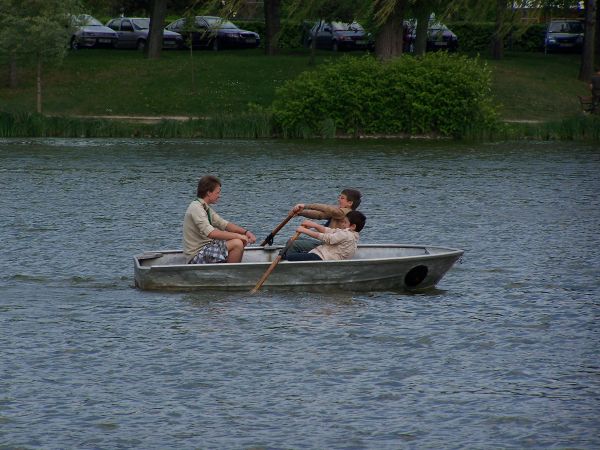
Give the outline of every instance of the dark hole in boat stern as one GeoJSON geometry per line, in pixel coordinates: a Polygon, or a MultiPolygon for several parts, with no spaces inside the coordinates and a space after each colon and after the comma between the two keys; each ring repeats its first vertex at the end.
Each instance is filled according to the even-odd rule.
{"type": "Polygon", "coordinates": [[[422,283],[427,276],[428,272],[428,268],[423,265],[419,265],[409,270],[405,277],[404,281],[406,286],[410,288],[416,287],[422,283]]]}

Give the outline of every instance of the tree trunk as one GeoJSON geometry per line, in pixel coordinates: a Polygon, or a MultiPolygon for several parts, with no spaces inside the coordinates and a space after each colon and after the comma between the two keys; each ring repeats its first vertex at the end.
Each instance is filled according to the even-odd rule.
{"type": "Polygon", "coordinates": [[[264,9],[266,29],[265,44],[265,54],[272,56],[278,52],[277,47],[280,30],[280,0],[264,0],[264,9]]]}
{"type": "Polygon", "coordinates": [[[598,66],[598,69],[600,69],[600,30],[597,29],[600,25],[600,9],[596,4],[596,17],[595,24],[596,22],[595,31],[596,29],[595,36],[594,52],[595,56],[595,62],[598,66]]]}
{"type": "MultiPolygon", "coordinates": [[[[375,54],[381,61],[386,61],[402,54],[403,36],[403,24],[405,0],[397,0],[394,8],[391,14],[386,18],[376,39],[375,46],[375,54]]],[[[376,8],[378,6],[376,1],[376,8]]]]}
{"type": "Polygon", "coordinates": [[[195,75],[194,65],[193,52],[193,45],[190,45],[189,49],[190,51],[190,58],[191,78],[191,90],[192,94],[196,94],[195,75]]]}
{"type": "Polygon", "coordinates": [[[426,53],[427,43],[427,34],[429,23],[429,17],[430,13],[426,7],[423,7],[418,10],[416,15],[417,23],[416,35],[415,39],[414,48],[414,54],[420,56],[424,55],[426,53]]]}
{"type": "Polygon", "coordinates": [[[42,61],[41,56],[38,56],[37,67],[37,90],[36,88],[37,94],[37,113],[41,114],[42,112],[42,61]]]}
{"type": "Polygon", "coordinates": [[[16,56],[14,53],[11,53],[9,57],[9,88],[14,89],[16,89],[18,86],[17,63],[16,56]]]}
{"type": "Polygon", "coordinates": [[[504,33],[504,18],[507,6],[507,0],[496,0],[496,7],[495,30],[493,35],[492,48],[492,55],[493,59],[499,60],[503,58],[504,42],[503,43],[504,33]]]}
{"type": "Polygon", "coordinates": [[[584,43],[582,52],[580,69],[579,74],[579,80],[589,82],[594,71],[594,47],[595,39],[596,17],[596,0],[585,0],[585,26],[584,43]]]}
{"type": "MultiPolygon", "coordinates": [[[[317,38],[316,40],[317,35],[315,34],[316,35],[311,35],[310,52],[309,57],[309,65],[311,66],[315,65],[316,61],[316,44],[317,38]]],[[[316,28],[317,30],[320,29],[323,21],[319,19],[319,22],[316,28]]],[[[309,34],[312,29],[312,27],[310,31],[309,29],[309,34]]]]}
{"type": "Polygon", "coordinates": [[[150,23],[150,27],[147,44],[145,50],[147,59],[156,59],[160,58],[162,47],[164,23],[166,15],[166,6],[167,0],[153,0],[152,3],[150,23]]]}

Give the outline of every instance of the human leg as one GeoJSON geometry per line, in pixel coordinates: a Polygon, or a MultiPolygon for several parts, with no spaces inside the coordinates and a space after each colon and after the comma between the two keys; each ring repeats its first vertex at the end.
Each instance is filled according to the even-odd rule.
{"type": "Polygon", "coordinates": [[[320,256],[314,253],[304,252],[288,252],[283,258],[289,261],[319,261],[323,259],[320,256]]]}
{"type": "Polygon", "coordinates": [[[240,239],[233,239],[226,241],[227,251],[228,249],[227,263],[239,263],[242,259],[243,254],[244,250],[244,242],[240,239]]]}
{"type": "MultiPolygon", "coordinates": [[[[294,252],[295,253],[306,253],[313,249],[322,243],[314,239],[306,237],[300,237],[292,243],[292,246],[288,249],[288,253],[294,252]]],[[[283,254],[282,250],[279,254],[283,254]]]]}
{"type": "Polygon", "coordinates": [[[200,249],[198,252],[190,262],[190,264],[205,264],[222,263],[227,261],[228,255],[228,249],[225,241],[221,240],[213,240],[200,249]]]}

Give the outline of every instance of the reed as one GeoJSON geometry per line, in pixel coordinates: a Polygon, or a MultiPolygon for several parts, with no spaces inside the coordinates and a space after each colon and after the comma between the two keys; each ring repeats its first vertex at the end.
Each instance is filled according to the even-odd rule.
{"type": "MultiPolygon", "coordinates": [[[[293,139],[332,138],[337,135],[334,121],[324,121],[318,133],[313,132],[308,126],[298,125],[292,128],[279,128],[274,125],[270,114],[262,110],[234,115],[220,115],[205,119],[197,119],[185,121],[166,120],[153,124],[144,124],[111,120],[45,116],[33,113],[18,113],[0,112],[0,138],[27,137],[103,138],[116,137],[178,138],[253,139],[278,138],[293,139]]],[[[485,142],[507,140],[543,140],[600,142],[600,115],[580,115],[559,120],[540,123],[513,123],[485,128],[467,128],[462,135],[454,137],[459,140],[485,142]]]]}
{"type": "Polygon", "coordinates": [[[16,113],[0,112],[0,137],[66,137],[89,138],[118,137],[188,138],[269,138],[274,136],[270,114],[263,112],[246,113],[234,116],[228,115],[222,115],[207,119],[183,121],[165,120],[155,124],[142,124],[115,120],[60,117],[51,117],[33,113],[16,113]]]}

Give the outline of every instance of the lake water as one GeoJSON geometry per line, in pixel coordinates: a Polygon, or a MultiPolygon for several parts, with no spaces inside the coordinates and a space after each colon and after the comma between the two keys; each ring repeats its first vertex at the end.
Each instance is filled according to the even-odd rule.
{"type": "MultiPolygon", "coordinates": [[[[600,448],[600,150],[590,145],[569,143],[456,144],[451,142],[351,141],[336,142],[101,140],[55,140],[0,140],[0,352],[0,448],[205,449],[600,448]],[[181,223],[185,209],[194,196],[198,176],[214,172],[224,181],[218,212],[264,238],[297,202],[334,202],[341,188],[351,186],[364,191],[362,210],[369,218],[360,239],[366,243],[393,242],[445,245],[464,249],[466,254],[433,291],[415,295],[392,292],[315,294],[298,292],[220,293],[216,292],[168,293],[139,291],[134,288],[132,255],[148,250],[181,248],[181,223]]],[[[293,234],[295,222],[282,229],[275,242],[280,243],[293,234]]]]}

